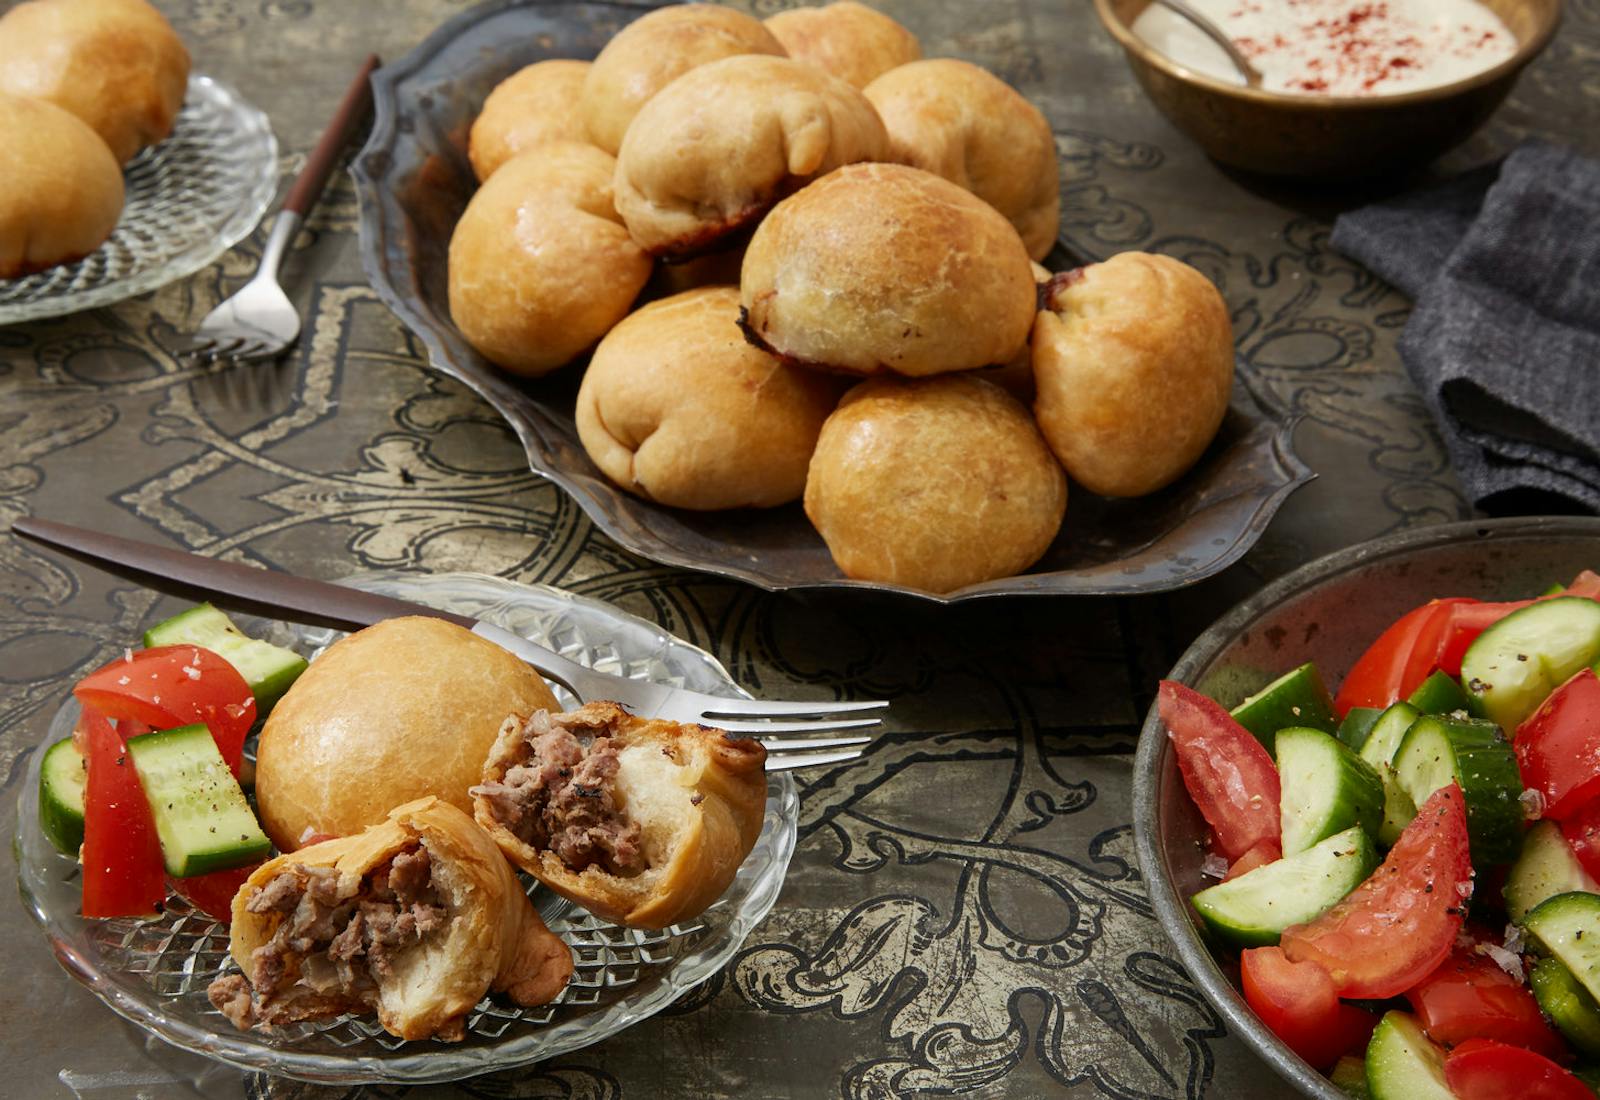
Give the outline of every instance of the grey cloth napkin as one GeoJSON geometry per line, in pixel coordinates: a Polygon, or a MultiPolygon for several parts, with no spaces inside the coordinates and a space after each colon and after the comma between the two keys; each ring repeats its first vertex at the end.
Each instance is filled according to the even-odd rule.
{"type": "Polygon", "coordinates": [[[1547,506],[1552,493],[1582,508],[1600,512],[1600,162],[1538,142],[1517,148],[1503,163],[1338,217],[1331,243],[1413,298],[1416,306],[1398,343],[1403,361],[1438,423],[1452,463],[1474,503],[1490,512],[1547,506]]]}

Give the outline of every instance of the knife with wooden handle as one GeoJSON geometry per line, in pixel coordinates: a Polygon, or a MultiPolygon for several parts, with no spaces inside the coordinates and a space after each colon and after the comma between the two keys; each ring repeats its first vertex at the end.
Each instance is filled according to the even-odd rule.
{"type": "Polygon", "coordinates": [[[234,611],[352,632],[390,618],[419,615],[434,617],[457,624],[516,654],[546,677],[583,698],[570,681],[585,670],[564,657],[500,627],[467,616],[348,587],[226,561],[34,517],[22,517],[13,522],[11,530],[20,537],[61,552],[117,576],[166,593],[199,602],[208,601],[234,611]]]}

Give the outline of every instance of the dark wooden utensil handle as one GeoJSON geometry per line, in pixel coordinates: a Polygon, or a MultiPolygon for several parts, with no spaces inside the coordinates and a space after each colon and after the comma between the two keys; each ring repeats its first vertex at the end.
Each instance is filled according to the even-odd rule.
{"type": "Polygon", "coordinates": [[[293,185],[283,205],[283,209],[304,217],[323,190],[343,149],[348,142],[352,132],[364,118],[372,104],[371,74],[380,64],[379,56],[369,55],[343,97],[335,114],[293,185]]]}

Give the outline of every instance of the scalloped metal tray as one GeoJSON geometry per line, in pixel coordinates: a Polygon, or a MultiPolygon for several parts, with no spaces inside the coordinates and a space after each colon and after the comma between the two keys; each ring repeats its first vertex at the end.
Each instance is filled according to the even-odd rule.
{"type": "MultiPolygon", "coordinates": [[[[517,380],[497,370],[469,346],[451,322],[447,303],[446,260],[450,233],[476,186],[465,152],[467,131],[489,89],[518,68],[546,57],[592,57],[619,27],[654,5],[629,1],[511,3],[497,0],[452,18],[409,54],[374,75],[376,117],[371,137],[353,167],[360,199],[361,255],[370,281],[381,297],[423,343],[433,367],[465,383],[499,411],[521,438],[531,468],[569,492],[595,524],[624,548],[657,562],[743,580],[766,589],[852,588],[899,592],[941,602],[1020,594],[1103,595],[1165,591],[1200,581],[1233,563],[1255,542],[1286,497],[1313,476],[1292,450],[1293,421],[1281,422],[1257,405],[1242,383],[1218,438],[1194,470],[1165,491],[1138,500],[1108,500],[1074,489],[1060,537],[1031,572],[939,595],[843,577],[798,504],[762,511],[698,513],[668,508],[635,497],[612,485],[590,461],[577,437],[572,414],[581,364],[536,381],[517,380]]],[[[1059,246],[1049,261],[1058,270],[1085,262],[1059,246]]]]}

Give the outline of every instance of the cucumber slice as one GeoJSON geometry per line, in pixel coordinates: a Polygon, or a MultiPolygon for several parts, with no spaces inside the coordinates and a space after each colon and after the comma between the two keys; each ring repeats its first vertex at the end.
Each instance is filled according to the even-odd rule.
{"type": "Polygon", "coordinates": [[[210,604],[204,603],[157,624],[145,632],[142,642],[147,648],[172,645],[193,645],[213,651],[229,662],[248,683],[256,699],[258,716],[264,716],[307,666],[306,660],[294,652],[248,636],[241,632],[225,614],[210,604]]]}
{"type": "Polygon", "coordinates": [[[1341,742],[1358,751],[1362,748],[1373,726],[1383,712],[1383,708],[1352,707],[1338,727],[1337,736],[1341,742]]]}
{"type": "Polygon", "coordinates": [[[1503,892],[1508,915],[1513,922],[1520,922],[1526,914],[1550,897],[1569,892],[1600,893],[1600,885],[1585,870],[1554,821],[1544,820],[1535,824],[1524,839],[1522,850],[1507,878],[1503,892]]]}
{"type": "Polygon", "coordinates": [[[1523,836],[1522,787],[1514,751],[1494,722],[1426,715],[1412,724],[1394,758],[1394,769],[1400,785],[1418,807],[1435,791],[1453,782],[1459,783],[1465,799],[1473,865],[1481,871],[1495,864],[1510,862],[1518,856],[1523,836]]]}
{"type": "Polygon", "coordinates": [[[1539,1006],[1566,1039],[1582,1054],[1590,1058],[1600,1058],[1600,1006],[1560,960],[1550,957],[1539,960],[1530,973],[1529,981],[1539,1006]]]}
{"type": "Polygon", "coordinates": [[[1315,919],[1362,883],[1378,865],[1378,854],[1368,834],[1360,826],[1354,826],[1298,854],[1280,859],[1193,895],[1192,903],[1206,924],[1219,938],[1242,947],[1276,945],[1284,928],[1315,919]]]}
{"type": "Polygon", "coordinates": [[[1455,711],[1469,709],[1469,701],[1466,693],[1457,680],[1441,670],[1435,670],[1406,700],[1425,714],[1449,714],[1455,711]]]}
{"type": "Polygon", "coordinates": [[[1381,844],[1392,846],[1416,814],[1416,804],[1399,782],[1393,767],[1393,759],[1409,728],[1422,715],[1417,707],[1408,702],[1398,702],[1381,712],[1359,754],[1378,772],[1383,789],[1383,814],[1377,836],[1381,844]]]}
{"type": "Polygon", "coordinates": [[[166,869],[173,877],[186,877],[239,866],[266,856],[271,847],[205,724],[198,724],[131,737],[126,744],[154,818],[166,869]]]}
{"type": "Polygon", "coordinates": [[[1346,1054],[1340,1058],[1333,1068],[1329,1076],[1332,1084],[1356,1100],[1370,1100],[1371,1094],[1367,1082],[1366,1068],[1364,1059],[1346,1054]]]}
{"type": "Polygon", "coordinates": [[[1376,771],[1347,746],[1328,733],[1313,729],[1290,727],[1277,734],[1278,764],[1281,782],[1281,844],[1286,857],[1308,849],[1335,834],[1357,825],[1375,836],[1383,816],[1383,789],[1376,771]]]}
{"type": "Polygon", "coordinates": [[[1543,953],[1560,960],[1592,998],[1600,999],[1600,895],[1578,892],[1557,895],[1543,902],[1526,915],[1522,924],[1536,947],[1543,953]]]}
{"type": "Polygon", "coordinates": [[[1600,659],[1600,602],[1581,597],[1560,597],[1532,604],[1514,612],[1489,627],[1470,645],[1462,661],[1462,679],[1472,711],[1497,723],[1510,734],[1528,717],[1554,688],[1585,667],[1600,659]]]}
{"type": "Polygon", "coordinates": [[[1428,1039],[1412,1016],[1404,1012],[1392,1010],[1385,1014],[1375,1029],[1366,1052],[1367,1083],[1373,1100],[1457,1100],[1445,1081],[1443,1052],[1428,1039]]]}
{"type": "Polygon", "coordinates": [[[1307,663],[1285,674],[1231,710],[1232,717],[1257,737],[1271,753],[1274,749],[1275,736],[1279,730],[1289,727],[1309,727],[1332,733],[1338,725],[1332,698],[1314,663],[1307,663]]]}
{"type": "Polygon", "coordinates": [[[50,745],[41,761],[39,797],[39,820],[41,831],[60,852],[76,857],[83,842],[85,805],[86,763],[82,754],[69,737],[50,745]]]}
{"type": "Polygon", "coordinates": [[[1594,1066],[1576,1066],[1569,1071],[1600,1098],[1600,1067],[1594,1066]]]}

